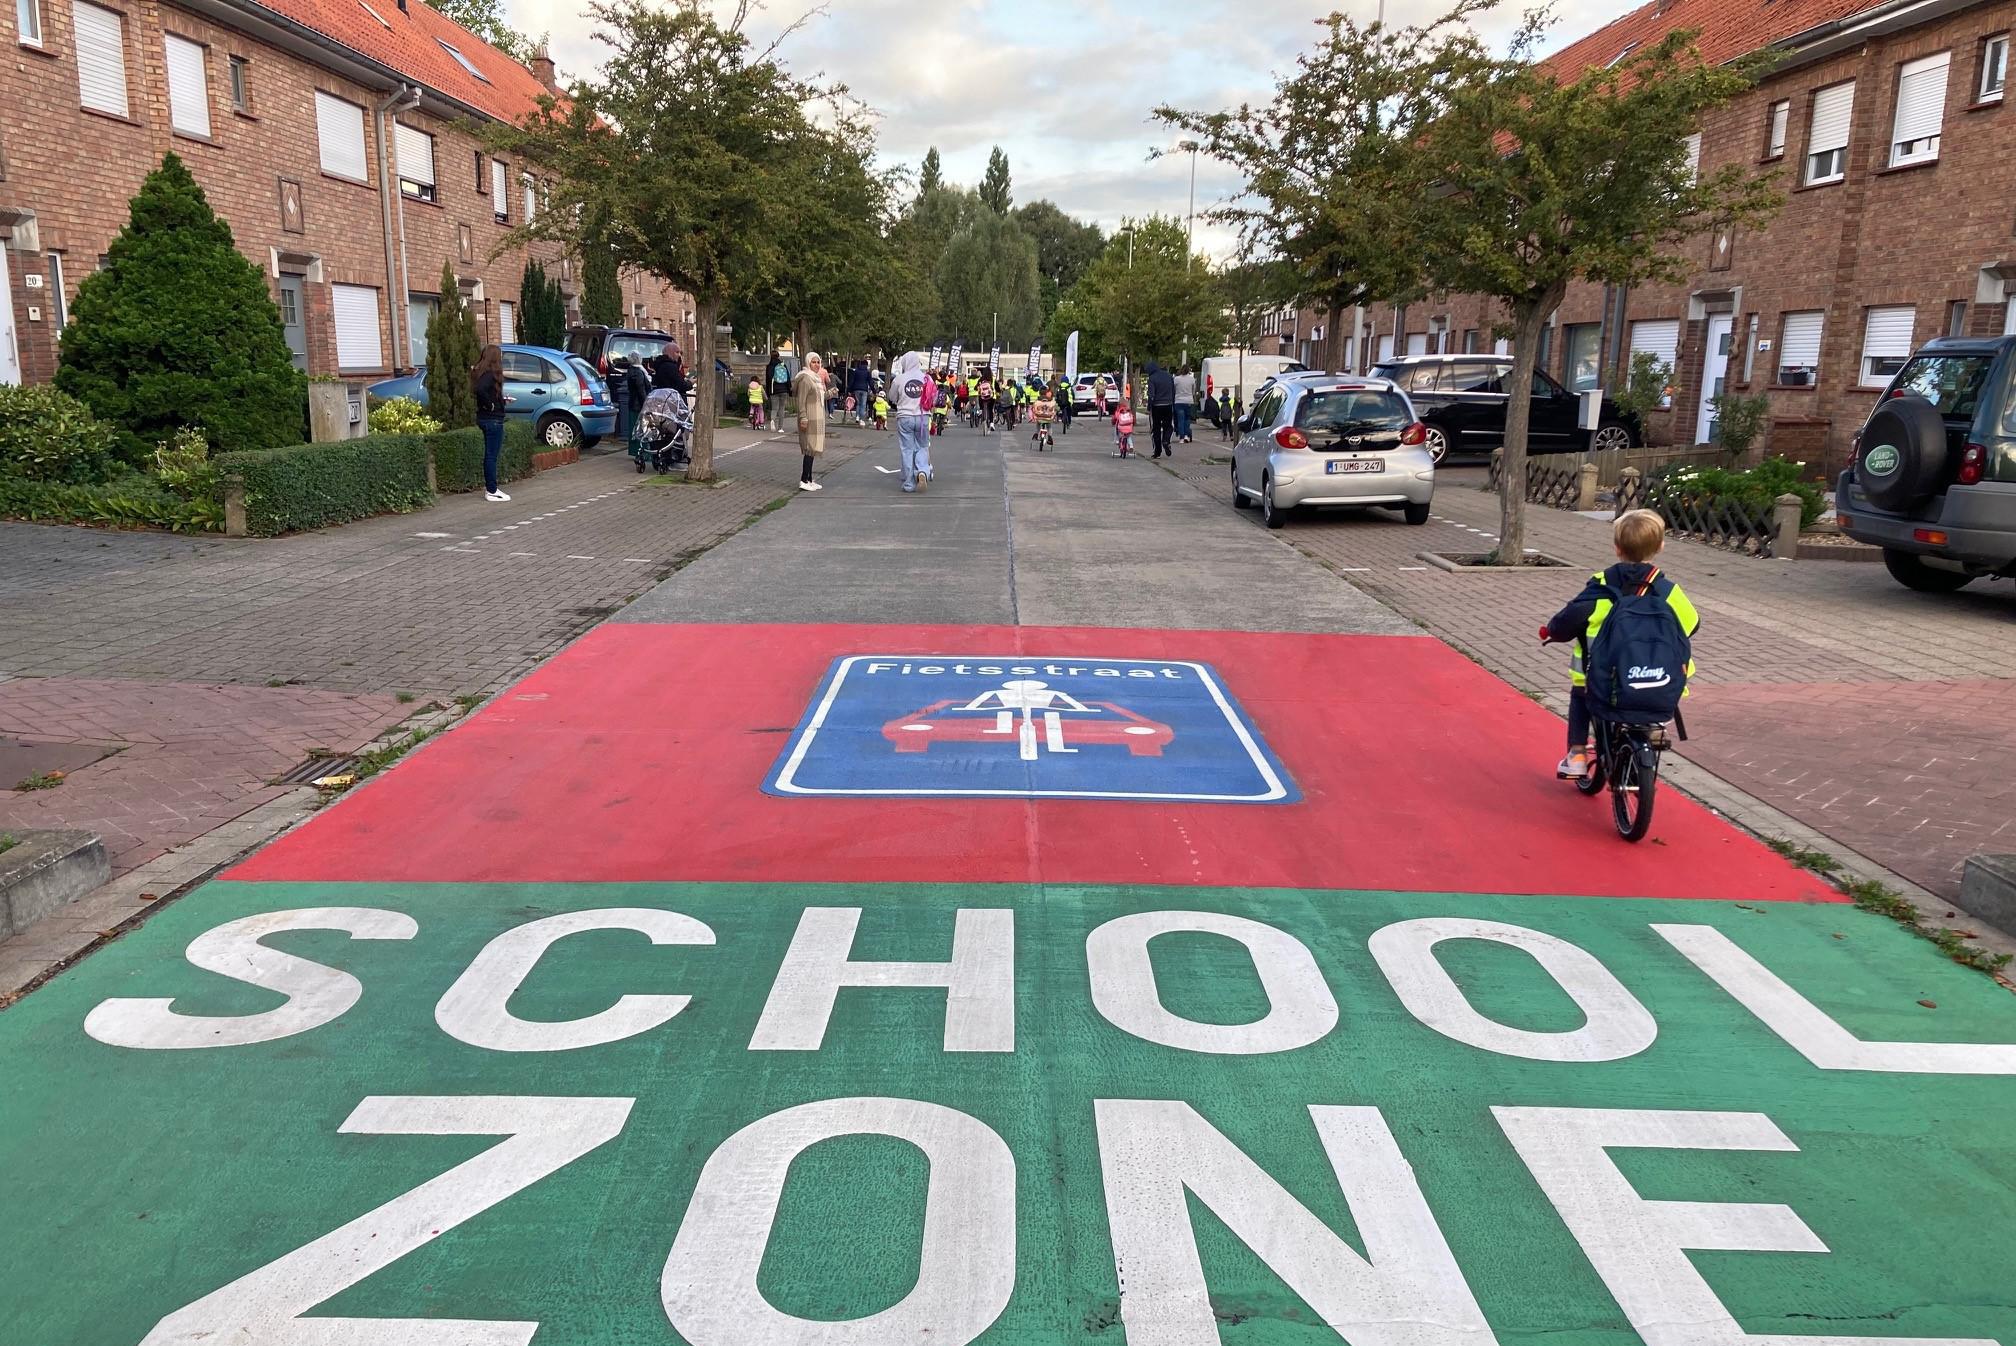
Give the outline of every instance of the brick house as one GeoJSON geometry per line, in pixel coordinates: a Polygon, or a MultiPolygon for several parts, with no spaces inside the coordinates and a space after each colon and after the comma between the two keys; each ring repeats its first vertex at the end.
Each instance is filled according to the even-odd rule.
{"type": "MultiPolygon", "coordinates": [[[[1654,0],[1559,51],[1549,63],[1565,71],[1603,65],[1674,30],[1697,30],[1705,57],[1718,61],[1773,47],[1783,59],[1759,87],[1707,119],[1692,146],[1704,171],[1740,163],[1779,173],[1787,203],[1774,221],[1759,232],[1705,235],[1690,244],[1695,270],[1684,285],[1618,291],[1590,284],[1572,287],[1546,332],[1539,366],[1569,387],[1617,386],[1634,350],[1652,351],[1674,366],[1675,395],[1647,428],[1655,442],[1704,443],[1713,432],[1709,398],[1721,391],[1769,397],[1767,452],[1787,454],[1829,474],[1847,464],[1851,439],[1887,379],[1914,344],[1939,335],[2016,333],[2016,113],[2004,99],[2016,0],[1654,0]]],[[[1315,352],[1352,369],[1392,354],[1507,349],[1492,330],[1501,315],[1475,296],[1439,296],[1399,308],[1380,305],[1356,315],[1357,329],[1315,352]]],[[[1322,316],[1307,312],[1286,318],[1281,330],[1310,329],[1322,316]]]]}
{"type": "MultiPolygon", "coordinates": [[[[522,117],[554,82],[552,62],[541,56],[530,70],[415,0],[14,0],[13,31],[0,118],[0,383],[51,378],[68,305],[127,219],[129,198],[168,150],[182,156],[245,254],[266,272],[298,365],[311,373],[368,379],[424,362],[426,326],[438,303],[443,262],[449,263],[486,340],[513,340],[526,250],[493,251],[540,203],[539,185],[518,165],[485,155],[470,123],[522,117]]],[[[641,276],[624,277],[626,316],[690,338],[690,304],[683,296],[641,276]]],[[[579,266],[554,244],[533,249],[578,308],[579,266]]]]}

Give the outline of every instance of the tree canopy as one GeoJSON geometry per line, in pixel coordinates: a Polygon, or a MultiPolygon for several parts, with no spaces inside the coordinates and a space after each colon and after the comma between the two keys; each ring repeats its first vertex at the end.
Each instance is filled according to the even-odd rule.
{"type": "Polygon", "coordinates": [[[1206,259],[1190,256],[1184,222],[1170,217],[1155,216],[1128,223],[1091,265],[1069,297],[1080,306],[1098,343],[1137,363],[1154,360],[1173,365],[1186,350],[1194,355],[1217,351],[1225,335],[1224,300],[1206,259]]]}
{"type": "Polygon", "coordinates": [[[986,171],[979,192],[981,201],[998,214],[1007,214],[1012,206],[1010,167],[1008,158],[998,145],[991,150],[986,171]]]}
{"type": "Polygon", "coordinates": [[[1004,350],[1027,346],[1041,334],[1036,244],[1018,222],[991,209],[978,209],[948,241],[936,270],[936,286],[942,307],[939,320],[943,335],[977,347],[989,343],[997,329],[1004,350]]]}

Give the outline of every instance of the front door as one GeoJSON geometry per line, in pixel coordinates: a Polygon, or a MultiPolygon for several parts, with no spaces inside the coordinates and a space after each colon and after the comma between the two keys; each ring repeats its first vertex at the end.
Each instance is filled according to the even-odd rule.
{"type": "Polygon", "coordinates": [[[6,244],[0,242],[0,385],[19,385],[22,380],[21,367],[18,349],[6,244]]]}
{"type": "Polygon", "coordinates": [[[1733,335],[1733,314],[1711,315],[1708,320],[1701,381],[1701,399],[1697,417],[1697,443],[1708,443],[1713,440],[1717,428],[1714,401],[1725,393],[1733,335]]]}
{"type": "Polygon", "coordinates": [[[278,296],[285,340],[295,367],[305,371],[307,367],[307,348],[305,330],[305,310],[302,291],[303,277],[297,274],[281,274],[278,284],[278,296]]]}

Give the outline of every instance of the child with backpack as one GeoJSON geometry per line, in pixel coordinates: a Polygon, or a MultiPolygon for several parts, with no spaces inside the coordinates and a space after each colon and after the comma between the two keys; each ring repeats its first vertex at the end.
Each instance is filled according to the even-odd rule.
{"type": "Polygon", "coordinates": [[[1618,517],[1612,526],[1617,563],[1592,576],[1578,596],[1540,628],[1543,643],[1573,643],[1567,753],[1557,767],[1557,778],[1578,781],[1591,769],[1590,730],[1592,713],[1612,722],[1652,725],[1675,721],[1695,668],[1691,655],[1691,638],[1699,628],[1699,614],[1678,584],[1650,562],[1663,550],[1666,526],[1660,514],[1640,508],[1618,517]]]}
{"type": "Polygon", "coordinates": [[[747,388],[749,412],[748,423],[750,428],[760,429],[765,427],[765,390],[761,379],[752,377],[747,388]]]}
{"type": "Polygon", "coordinates": [[[873,397],[873,412],[874,428],[881,431],[886,431],[889,412],[889,405],[885,394],[878,391],[873,397]]]}
{"type": "Polygon", "coordinates": [[[1112,411],[1112,421],[1117,449],[1115,456],[1123,458],[1131,456],[1131,439],[1134,428],[1135,416],[1131,405],[1126,401],[1120,401],[1112,411]]]}

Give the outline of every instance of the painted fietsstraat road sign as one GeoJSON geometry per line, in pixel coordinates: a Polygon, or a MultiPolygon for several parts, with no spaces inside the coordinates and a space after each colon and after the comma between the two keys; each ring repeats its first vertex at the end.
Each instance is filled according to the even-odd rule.
{"type": "Polygon", "coordinates": [[[1180,660],[1022,656],[1011,654],[955,657],[851,655],[835,661],[765,785],[784,795],[995,797],[1243,803],[1288,802],[1297,796],[1281,768],[1210,666],[1180,660]]]}
{"type": "Polygon", "coordinates": [[[0,1341],[44,1344],[839,1343],[1489,1343],[1541,1337],[1591,1343],[2013,1342],[2016,1004],[1988,980],[1929,958],[1888,922],[1840,907],[1190,888],[314,885],[218,884],[191,897],[0,1018],[9,1085],[0,1097],[0,1341]]]}

